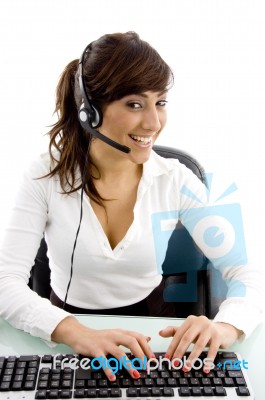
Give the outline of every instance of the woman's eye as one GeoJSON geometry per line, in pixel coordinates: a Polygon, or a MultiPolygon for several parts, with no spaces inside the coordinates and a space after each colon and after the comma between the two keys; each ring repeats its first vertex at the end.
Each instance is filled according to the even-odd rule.
{"type": "Polygon", "coordinates": [[[129,107],[133,109],[136,109],[141,108],[141,104],[136,102],[131,102],[127,104],[128,106],[129,107]]]}
{"type": "Polygon", "coordinates": [[[157,104],[160,106],[165,107],[167,105],[168,101],[166,100],[160,100],[160,102],[159,100],[157,104]]]}

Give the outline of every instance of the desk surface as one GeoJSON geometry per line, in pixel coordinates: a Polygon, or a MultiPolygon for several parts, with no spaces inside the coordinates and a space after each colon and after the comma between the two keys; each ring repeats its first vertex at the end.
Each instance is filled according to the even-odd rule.
{"type": "MultiPolygon", "coordinates": [[[[180,325],[184,319],[180,319],[129,317],[120,317],[89,315],[77,315],[77,318],[84,324],[96,329],[117,328],[123,328],[138,331],[152,338],[150,345],[154,351],[165,351],[171,339],[162,339],[158,333],[160,329],[169,325],[180,325]]],[[[248,369],[247,373],[249,377],[255,393],[257,400],[264,400],[264,380],[265,376],[264,371],[263,360],[265,357],[265,324],[258,327],[250,338],[241,343],[234,344],[230,349],[239,352],[244,360],[248,362],[248,369]]],[[[44,354],[61,352],[64,353],[72,353],[71,349],[64,345],[58,345],[52,348],[48,347],[45,342],[24,332],[17,330],[1,319],[0,320],[0,355],[44,354]]]]}

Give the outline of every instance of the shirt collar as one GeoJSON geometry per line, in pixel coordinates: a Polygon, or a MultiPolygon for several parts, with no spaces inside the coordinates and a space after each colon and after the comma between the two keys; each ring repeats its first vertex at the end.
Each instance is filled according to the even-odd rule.
{"type": "Polygon", "coordinates": [[[159,156],[153,149],[149,158],[143,165],[143,176],[147,176],[149,175],[152,177],[158,176],[162,175],[167,174],[171,171],[176,168],[177,160],[175,159],[169,159],[159,156]]]}

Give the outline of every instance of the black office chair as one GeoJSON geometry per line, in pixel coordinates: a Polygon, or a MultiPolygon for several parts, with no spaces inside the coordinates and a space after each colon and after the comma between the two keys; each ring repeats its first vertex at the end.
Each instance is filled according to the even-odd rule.
{"type": "MultiPolygon", "coordinates": [[[[213,271],[211,265],[196,245],[188,232],[182,224],[178,223],[169,240],[165,259],[162,266],[163,274],[166,278],[164,297],[165,301],[174,301],[176,305],[176,311],[177,317],[184,318],[190,315],[204,315],[212,319],[218,311],[220,303],[223,301],[226,293],[226,286],[222,278],[220,273],[214,270],[215,278],[214,282],[218,281],[220,295],[216,295],[214,292],[212,275],[213,271]]],[[[30,283],[31,288],[43,297],[49,298],[51,289],[50,286],[50,277],[49,260],[47,256],[47,246],[45,240],[42,239],[31,274],[30,283]]],[[[165,158],[173,158],[177,159],[192,171],[200,180],[206,184],[205,174],[201,165],[190,155],[182,151],[170,147],[155,145],[153,148],[159,155],[165,158]]]]}

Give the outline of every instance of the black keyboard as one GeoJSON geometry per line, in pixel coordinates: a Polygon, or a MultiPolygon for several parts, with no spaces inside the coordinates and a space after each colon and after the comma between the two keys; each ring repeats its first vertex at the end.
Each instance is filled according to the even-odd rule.
{"type": "MultiPolygon", "coordinates": [[[[98,362],[92,359],[86,363],[87,359],[79,355],[72,354],[64,355],[44,355],[0,356],[0,400],[55,399],[81,398],[86,399],[98,398],[127,399],[135,398],[140,399],[156,400],[168,398],[197,397],[201,399],[217,398],[236,399],[244,397],[254,400],[254,393],[249,381],[245,368],[238,368],[242,358],[236,353],[232,352],[219,352],[217,357],[214,361],[215,367],[208,373],[204,373],[201,366],[207,355],[203,353],[189,372],[183,372],[181,368],[169,366],[167,362],[163,362],[155,369],[155,364],[151,364],[151,370],[140,369],[140,364],[134,363],[135,368],[139,370],[140,378],[132,379],[125,368],[119,369],[116,374],[116,382],[110,382],[106,377],[98,362]]],[[[158,360],[162,358],[165,353],[155,353],[158,360]]],[[[190,353],[185,353],[186,359],[190,353]]],[[[132,356],[128,355],[129,359],[133,360],[132,356]]]]}

